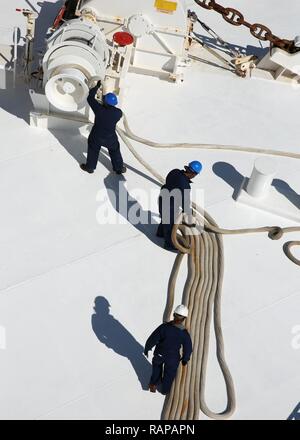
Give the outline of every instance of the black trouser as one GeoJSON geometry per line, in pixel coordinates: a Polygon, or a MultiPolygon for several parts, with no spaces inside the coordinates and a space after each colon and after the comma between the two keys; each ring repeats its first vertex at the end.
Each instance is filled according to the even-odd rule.
{"type": "Polygon", "coordinates": [[[176,375],[180,360],[180,358],[176,356],[166,356],[155,354],[152,361],[152,375],[150,380],[150,384],[157,385],[162,380],[162,386],[161,390],[163,394],[167,394],[171,391],[172,384],[176,376],[176,375]]]}
{"type": "Polygon", "coordinates": [[[123,166],[124,164],[120,149],[120,146],[117,135],[114,135],[108,138],[97,138],[91,134],[88,139],[88,146],[87,167],[90,171],[94,171],[96,169],[100,151],[102,146],[108,149],[109,154],[111,159],[112,165],[114,171],[122,171],[123,166]]]}
{"type": "Polygon", "coordinates": [[[172,236],[172,232],[174,224],[177,217],[175,218],[174,210],[174,206],[163,206],[162,199],[161,195],[158,202],[159,206],[159,211],[161,219],[161,223],[158,227],[158,231],[157,235],[160,236],[164,237],[165,241],[165,244],[170,247],[174,247],[171,236],[172,236]],[[165,217],[169,217],[167,222],[165,217]],[[169,215],[166,215],[166,211],[167,213],[169,215]]]}

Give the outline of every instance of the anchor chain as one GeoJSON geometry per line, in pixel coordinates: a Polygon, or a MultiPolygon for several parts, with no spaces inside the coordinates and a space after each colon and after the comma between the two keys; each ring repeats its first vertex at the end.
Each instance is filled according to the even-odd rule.
{"type": "Polygon", "coordinates": [[[267,41],[271,42],[274,46],[278,47],[290,53],[294,53],[298,50],[295,46],[294,41],[280,38],[272,33],[272,31],[267,27],[261,24],[257,23],[252,24],[246,21],[242,13],[236,9],[228,7],[224,7],[216,2],[215,0],[195,0],[198,6],[202,7],[208,10],[213,10],[221,14],[225,21],[235,26],[244,26],[249,29],[252,36],[262,41],[267,41]]]}

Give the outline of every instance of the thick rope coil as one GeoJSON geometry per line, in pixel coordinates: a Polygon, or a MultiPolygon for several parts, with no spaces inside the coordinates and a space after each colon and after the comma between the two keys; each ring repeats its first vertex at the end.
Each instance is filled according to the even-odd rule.
{"type": "Polygon", "coordinates": [[[219,419],[228,418],[233,414],[236,404],[233,380],[225,360],[223,336],[221,325],[221,295],[223,275],[223,249],[221,240],[215,234],[201,231],[199,227],[191,228],[181,225],[176,225],[173,230],[172,237],[173,242],[180,252],[175,261],[170,279],[168,294],[168,301],[164,317],[168,322],[171,318],[174,302],[176,281],[184,254],[188,254],[188,276],[184,290],[182,302],[189,308],[190,312],[187,322],[187,327],[190,332],[193,342],[193,353],[191,361],[186,367],[180,367],[170,393],[166,398],[162,414],[162,418],[166,420],[193,420],[198,419],[200,410],[210,418],[219,419]],[[212,316],[214,316],[214,323],[216,339],[218,361],[225,381],[228,399],[227,406],[222,413],[217,413],[210,410],[207,405],[205,399],[206,372],[209,348],[209,338],[212,316]]]}

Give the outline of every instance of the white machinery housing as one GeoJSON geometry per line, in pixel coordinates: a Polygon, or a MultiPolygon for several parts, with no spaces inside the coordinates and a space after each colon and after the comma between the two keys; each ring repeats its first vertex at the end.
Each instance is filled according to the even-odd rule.
{"type": "MultiPolygon", "coordinates": [[[[126,85],[127,72],[133,72],[145,75],[153,75],[179,84],[184,78],[184,69],[190,64],[192,59],[200,59],[192,55],[192,50],[198,41],[193,37],[194,17],[188,10],[185,0],[69,0],[59,13],[47,39],[47,50],[36,76],[38,83],[43,82],[43,94],[37,88],[30,91],[35,111],[31,113],[31,125],[50,128],[49,122],[57,117],[53,126],[63,118],[73,121],[88,123],[92,121],[93,115],[86,101],[91,81],[102,79],[102,93],[115,92],[121,102],[126,85]]],[[[262,59],[254,70],[255,63],[252,56],[234,59],[236,73],[251,72],[253,76],[268,79],[281,79],[300,83],[299,69],[300,51],[292,54],[271,46],[269,53],[262,59]]],[[[31,10],[21,10],[27,18],[27,36],[28,50],[24,59],[28,75],[24,78],[29,82],[33,75],[28,66],[28,60],[32,62],[31,52],[34,35],[34,18],[31,10]]],[[[212,53],[224,62],[224,58],[220,56],[200,42],[200,47],[212,53]]],[[[295,48],[300,48],[300,37],[295,38],[295,48]]]]}
{"type": "Polygon", "coordinates": [[[80,0],[78,6],[78,14],[82,13],[89,10],[97,15],[97,22],[103,29],[108,39],[112,39],[114,33],[118,31],[129,31],[135,38],[134,45],[130,62],[130,69],[144,73],[163,75],[168,79],[172,79],[177,82],[182,78],[178,71],[178,69],[186,57],[186,42],[188,30],[188,22],[186,0],[116,0],[80,0]]]}
{"type": "Polygon", "coordinates": [[[45,96],[31,90],[31,95],[35,110],[31,118],[31,124],[50,128],[45,123],[45,117],[66,115],[69,119],[85,121],[91,120],[92,115],[86,101],[90,80],[101,79],[104,86],[103,93],[112,92],[118,94],[121,100],[125,85],[124,81],[128,72],[152,75],[174,82],[183,82],[183,69],[188,65],[188,53],[190,45],[189,34],[190,25],[185,0],[111,0],[79,0],[75,14],[76,18],[65,22],[47,39],[47,51],[43,59],[43,83],[45,96]],[[130,42],[123,44],[115,37],[118,32],[130,34],[130,42]],[[41,115],[43,120],[41,125],[41,115]]]}
{"type": "Polygon", "coordinates": [[[71,20],[62,25],[51,37],[48,41],[48,50],[44,57],[43,64],[45,93],[50,104],[62,111],[70,112],[74,112],[83,108],[86,104],[86,100],[88,93],[88,83],[91,78],[97,76],[99,79],[104,80],[109,59],[109,50],[104,36],[97,25],[91,21],[84,18],[71,20]]]}

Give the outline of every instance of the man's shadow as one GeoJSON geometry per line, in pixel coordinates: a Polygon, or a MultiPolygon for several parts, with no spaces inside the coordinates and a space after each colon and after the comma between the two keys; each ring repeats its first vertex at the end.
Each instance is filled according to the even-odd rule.
{"type": "Polygon", "coordinates": [[[87,139],[81,135],[79,129],[72,128],[68,128],[67,132],[61,129],[51,129],[47,130],[55,137],[58,142],[67,152],[78,164],[86,163],[86,158],[84,154],[87,150],[87,139]]]}
{"type": "Polygon", "coordinates": [[[158,224],[155,218],[155,214],[150,210],[144,210],[140,203],[130,195],[126,187],[126,179],[122,176],[117,176],[111,173],[104,179],[104,183],[107,190],[108,196],[112,205],[117,212],[130,223],[140,232],[143,234],[156,245],[161,245],[161,240],[156,235],[158,224]]]}
{"type": "MultiPolygon", "coordinates": [[[[86,163],[86,159],[88,144],[88,139],[82,135],[78,129],[70,129],[66,132],[62,130],[56,129],[50,129],[49,131],[73,158],[78,164],[86,163]]],[[[110,172],[112,171],[112,167],[107,150],[108,149],[102,148],[100,152],[99,158],[99,162],[110,172]]],[[[160,186],[159,182],[150,176],[139,170],[127,163],[125,163],[127,169],[142,177],[146,179],[155,185],[160,186]]],[[[122,144],[121,149],[122,151],[122,144]]]]}
{"type": "MultiPolygon", "coordinates": [[[[232,187],[234,191],[233,196],[235,200],[241,188],[242,184],[244,180],[244,188],[245,188],[249,179],[244,177],[234,166],[228,163],[224,162],[218,162],[213,165],[213,170],[215,174],[223,179],[226,183],[232,187]]],[[[296,208],[300,209],[300,195],[293,189],[292,189],[288,183],[280,179],[274,179],[272,185],[276,190],[287,198],[296,208]]]]}
{"type": "Polygon", "coordinates": [[[91,320],[92,328],[99,341],[104,344],[107,348],[112,349],[115,353],[128,359],[134,369],[143,390],[148,390],[148,387],[152,369],[150,364],[143,354],[144,348],[121,323],[110,314],[110,305],[106,298],[102,296],[100,296],[95,299],[94,310],[91,320]]]}
{"type": "MultiPolygon", "coordinates": [[[[121,215],[139,231],[155,244],[161,246],[161,240],[156,235],[158,224],[158,217],[150,210],[144,210],[138,201],[131,196],[126,188],[126,180],[123,175],[119,176],[113,173],[110,159],[106,149],[102,147],[99,157],[99,162],[109,173],[104,179],[104,184],[107,190],[108,196],[111,203],[115,210],[121,215]]],[[[71,131],[67,134],[60,130],[50,130],[53,135],[66,150],[75,160],[79,164],[87,162],[84,153],[87,149],[87,139],[80,135],[77,130],[71,131]]],[[[146,179],[158,187],[160,185],[155,179],[141,171],[130,165],[125,163],[127,169],[146,179]]]]}

